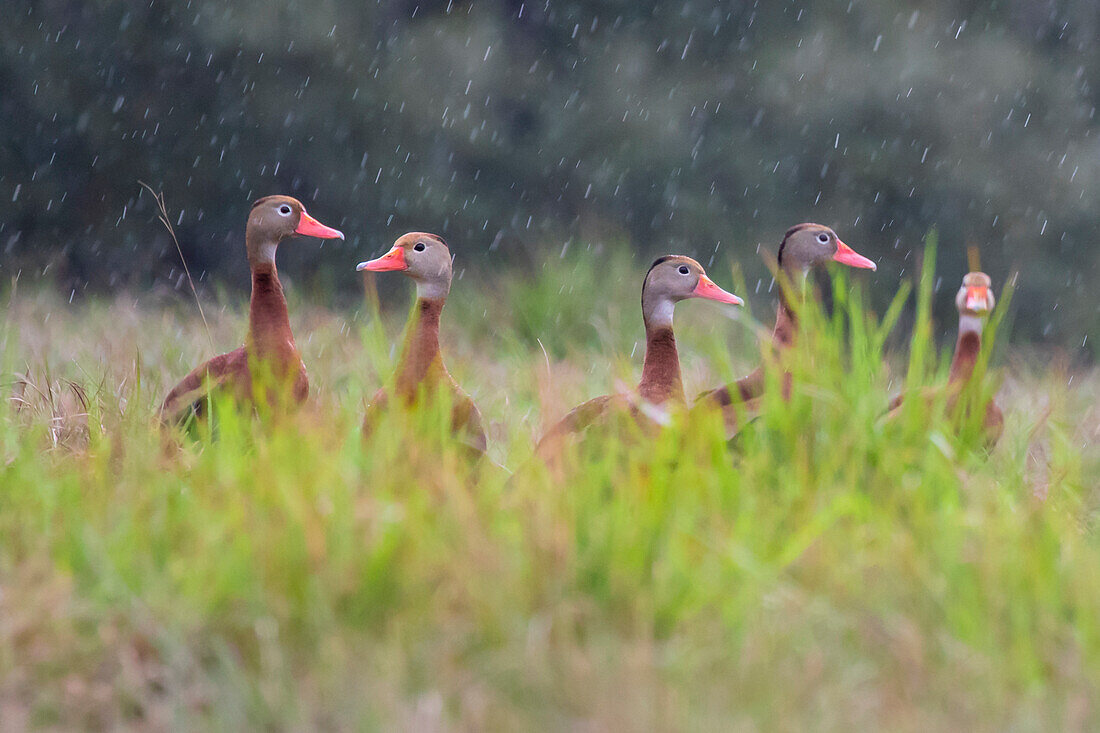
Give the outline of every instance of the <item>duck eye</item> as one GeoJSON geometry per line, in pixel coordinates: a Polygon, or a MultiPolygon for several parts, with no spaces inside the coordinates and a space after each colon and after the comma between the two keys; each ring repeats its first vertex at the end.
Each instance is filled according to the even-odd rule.
{"type": "Polygon", "coordinates": [[[425,250],[425,244],[422,242],[417,242],[414,246],[414,250],[418,252],[421,252],[425,250]]]}
{"type": "Polygon", "coordinates": [[[822,232],[818,234],[817,238],[819,242],[823,243],[823,244],[828,242],[830,238],[827,233],[822,232]]]}
{"type": "Polygon", "coordinates": [[[686,265],[681,265],[678,269],[679,273],[683,275],[685,275],[689,274],[690,270],[689,269],[686,265]]]}
{"type": "Polygon", "coordinates": [[[290,215],[291,209],[289,205],[284,204],[279,207],[278,211],[281,215],[286,216],[290,215]]]}

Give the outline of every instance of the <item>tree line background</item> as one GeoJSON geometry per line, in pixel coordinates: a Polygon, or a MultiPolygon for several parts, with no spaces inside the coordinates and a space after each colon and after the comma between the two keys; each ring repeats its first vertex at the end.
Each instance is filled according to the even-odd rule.
{"type": "Polygon", "coordinates": [[[442,233],[467,265],[525,267],[576,248],[626,246],[643,258],[670,251],[689,253],[719,273],[736,259],[753,280],[768,277],[759,246],[773,251],[787,226],[810,219],[835,226],[842,238],[881,265],[869,288],[880,306],[913,269],[930,226],[940,230],[940,315],[948,316],[970,243],[999,286],[1019,269],[1015,338],[1091,353],[1100,338],[1100,306],[1093,295],[1100,207],[1100,123],[1097,119],[1100,5],[1091,0],[756,2],[409,0],[374,2],[40,0],[9,7],[0,34],[0,280],[46,281],[70,293],[153,288],[182,291],[178,256],[139,180],[165,192],[184,254],[207,290],[216,282],[244,287],[243,227],[252,199],[283,192],[301,198],[314,216],[347,232],[347,242],[290,244],[279,256],[299,286],[328,299],[350,298],[355,291],[354,262],[382,251],[406,229],[442,233]]]}

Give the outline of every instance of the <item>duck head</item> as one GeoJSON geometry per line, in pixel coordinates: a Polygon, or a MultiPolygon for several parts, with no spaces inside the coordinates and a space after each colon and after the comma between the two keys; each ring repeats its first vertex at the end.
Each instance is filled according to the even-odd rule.
{"type": "Polygon", "coordinates": [[[396,271],[403,272],[416,282],[418,297],[426,299],[444,299],[448,294],[452,277],[452,258],[445,240],[437,235],[421,232],[411,232],[399,237],[387,253],[378,258],[357,264],[356,270],[377,272],[396,271]]]}
{"type": "Polygon", "coordinates": [[[325,238],[335,238],[344,239],[343,232],[322,224],[307,213],[303,205],[296,198],[280,195],[263,197],[254,202],[248,219],[247,232],[248,255],[251,262],[273,264],[277,246],[284,239],[295,234],[325,238]]]}
{"type": "Polygon", "coordinates": [[[789,270],[807,270],[811,267],[831,260],[853,267],[876,270],[877,266],[873,261],[857,253],[840,239],[832,229],[823,225],[811,223],[805,223],[794,226],[787,231],[779,248],[778,261],[780,267],[789,270]]]}
{"type": "Polygon", "coordinates": [[[743,305],[742,299],[722,289],[707,277],[703,267],[692,258],[678,255],[668,255],[659,258],[652,264],[643,282],[641,298],[643,316],[647,327],[671,327],[674,303],[690,298],[703,298],[736,305],[743,305]]]}
{"type": "Polygon", "coordinates": [[[956,304],[960,315],[981,318],[988,316],[995,306],[995,299],[992,289],[991,277],[982,272],[970,272],[963,277],[963,282],[956,296],[956,304]]]}

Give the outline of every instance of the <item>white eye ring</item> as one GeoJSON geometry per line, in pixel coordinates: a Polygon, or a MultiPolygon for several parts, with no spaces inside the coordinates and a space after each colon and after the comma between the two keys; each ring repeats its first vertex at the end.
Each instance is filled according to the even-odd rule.
{"type": "Polygon", "coordinates": [[[829,241],[829,234],[822,232],[817,237],[818,241],[824,244],[829,241]]]}
{"type": "Polygon", "coordinates": [[[678,269],[679,273],[683,275],[688,275],[690,272],[689,268],[685,265],[681,265],[678,269]]]}
{"type": "Polygon", "coordinates": [[[293,212],[290,206],[286,204],[282,204],[278,209],[278,213],[283,216],[288,216],[293,212]]]}

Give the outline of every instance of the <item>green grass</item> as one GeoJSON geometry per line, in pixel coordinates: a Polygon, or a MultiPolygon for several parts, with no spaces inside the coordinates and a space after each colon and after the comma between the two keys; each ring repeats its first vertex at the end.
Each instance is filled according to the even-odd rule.
{"type": "MultiPolygon", "coordinates": [[[[859,275],[839,274],[832,316],[807,308],[805,334],[788,363],[796,382],[789,404],[768,393],[765,413],[728,447],[715,415],[689,422],[679,414],[658,438],[592,434],[558,481],[531,460],[531,439],[575,403],[637,379],[643,348],[637,289],[645,263],[580,256],[549,262],[540,271],[458,279],[443,320],[447,364],[487,417],[493,458],[516,472],[471,465],[446,433],[446,410],[388,414],[367,443],[358,435],[363,400],[385,380],[405,313],[407,286],[383,305],[384,318],[319,310],[295,296],[291,316],[313,383],[313,400],[300,415],[275,423],[220,411],[215,438],[174,440],[153,428],[154,409],[168,387],[211,352],[207,335],[191,305],[125,297],[72,304],[44,293],[8,293],[0,338],[0,374],[30,376],[25,407],[0,406],[0,728],[274,729],[669,730],[762,729],[1085,729],[1100,727],[1100,548],[1096,531],[1100,454],[1094,447],[1100,377],[1028,359],[1021,350],[997,349],[989,376],[1008,418],[1004,437],[993,451],[934,404],[914,400],[897,422],[881,419],[891,393],[944,381],[950,349],[936,350],[926,309],[932,277],[917,287],[920,312],[912,341],[894,327],[908,290],[881,320],[863,309],[859,275]],[[64,379],[87,394],[86,411],[64,379]]],[[[759,360],[754,333],[714,305],[691,301],[678,307],[678,336],[689,394],[746,372],[759,360]]],[[[227,351],[243,338],[245,303],[206,308],[215,345],[227,351]]],[[[758,321],[771,322],[771,304],[755,296],[758,321]]]]}

